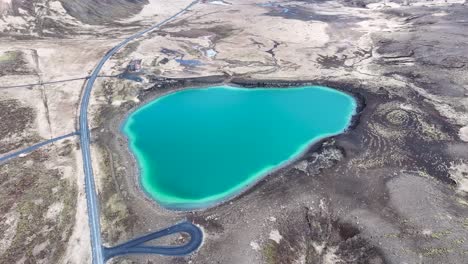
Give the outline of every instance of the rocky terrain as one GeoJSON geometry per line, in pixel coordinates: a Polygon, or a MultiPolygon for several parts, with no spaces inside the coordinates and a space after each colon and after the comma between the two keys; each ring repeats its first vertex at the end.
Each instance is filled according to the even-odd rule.
{"type": "Polygon", "coordinates": [[[117,0],[107,1],[87,0],[83,1],[73,0],[61,0],[60,2],[68,14],[82,22],[88,24],[97,24],[113,22],[125,18],[131,17],[131,16],[140,12],[145,4],[148,4],[148,0],[117,0]]]}
{"type": "MultiPolygon", "coordinates": [[[[91,106],[94,168],[100,196],[102,235],[107,246],[172,224],[186,218],[201,226],[205,233],[204,245],[195,254],[182,258],[136,256],[115,258],[114,263],[454,263],[463,263],[468,253],[468,68],[468,7],[461,1],[363,1],[359,0],[291,1],[203,1],[178,19],[130,44],[106,65],[103,75],[121,74],[131,58],[143,58],[142,82],[113,78],[100,78],[94,90],[91,106]],[[246,193],[220,206],[195,212],[176,212],[164,210],[140,191],[135,163],[120,132],[120,124],[129,112],[143,103],[174,90],[220,83],[250,87],[319,84],[350,92],[360,100],[362,106],[357,120],[350,130],[315,147],[295,163],[267,177],[246,193]]],[[[0,5],[0,49],[0,155],[75,130],[78,104],[84,79],[51,84],[46,82],[85,77],[102,55],[121,38],[176,12],[190,1],[70,1],[4,1],[0,5]],[[40,84],[16,88],[10,87],[18,84],[40,84]]],[[[1,202],[0,235],[0,258],[8,262],[89,263],[89,233],[85,216],[81,165],[75,139],[69,139],[0,165],[1,202]],[[26,241],[24,252],[18,253],[19,241],[26,241]],[[34,225],[24,223],[36,218],[34,225]]],[[[177,243],[185,237],[172,236],[165,243],[177,243]]]]}

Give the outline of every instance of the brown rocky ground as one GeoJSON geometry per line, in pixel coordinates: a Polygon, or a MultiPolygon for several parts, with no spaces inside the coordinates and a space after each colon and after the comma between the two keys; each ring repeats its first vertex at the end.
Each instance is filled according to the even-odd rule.
{"type": "MultiPolygon", "coordinates": [[[[104,74],[119,74],[131,58],[143,58],[145,83],[138,83],[116,79],[100,79],[93,94],[91,105],[94,167],[101,201],[103,239],[108,246],[188,218],[203,227],[206,237],[202,248],[194,255],[183,258],[149,256],[117,258],[116,263],[461,263],[466,259],[468,224],[468,142],[467,21],[468,7],[456,2],[434,1],[411,1],[408,7],[395,2],[377,3],[370,1],[239,1],[206,1],[172,23],[132,43],[107,65],[104,74]],[[161,208],[138,191],[135,163],[119,130],[122,120],[134,107],[172,90],[223,83],[246,86],[300,85],[306,82],[325,85],[352,92],[361,98],[365,105],[353,129],[312,149],[294,164],[266,178],[246,193],[227,203],[207,210],[194,212],[172,212],[161,208]]],[[[70,8],[82,8],[76,0],[57,5],[56,1],[47,1],[48,15],[34,15],[37,19],[50,18],[65,27],[46,26],[29,19],[30,13],[3,12],[2,36],[9,43],[0,43],[0,81],[8,85],[84,76],[101,55],[121,37],[175,12],[189,1],[178,0],[171,3],[151,0],[137,17],[128,17],[120,11],[101,21],[100,16],[109,11],[92,1],[87,6],[96,9],[88,16],[73,13],[70,8]],[[12,18],[20,13],[25,23],[12,18]],[[7,65],[18,65],[13,73],[7,65]],[[70,40],[55,41],[63,36],[70,40]]],[[[82,81],[61,84],[8,90],[0,96],[1,119],[9,122],[0,124],[0,147],[7,152],[43,139],[73,131],[82,81]]],[[[46,261],[81,263],[80,254],[89,262],[88,250],[69,253],[81,247],[87,249],[89,241],[85,219],[76,221],[66,250],[33,252],[49,237],[49,244],[53,234],[37,232],[51,226],[68,235],[71,227],[39,221],[32,232],[42,234],[28,242],[30,260],[37,256],[46,261]]],[[[80,164],[75,161],[73,152],[67,155],[49,154],[45,159],[33,160],[41,151],[0,166],[5,179],[21,173],[28,176],[33,169],[40,174],[55,175],[55,165],[63,161],[74,169],[70,183],[77,183],[77,210],[67,214],[83,218],[84,210],[80,164]]],[[[18,217],[2,218],[0,229],[20,220],[19,204],[29,204],[28,188],[20,188],[22,198],[6,209],[5,214],[18,217]]],[[[131,4],[115,0],[116,10],[131,5],[130,10],[138,10],[138,1],[131,4]]],[[[45,177],[35,188],[50,188],[45,177]]],[[[13,245],[11,237],[2,237],[2,245],[13,245]]],[[[16,229],[18,236],[29,237],[30,233],[16,229]]],[[[175,243],[182,237],[174,236],[164,242],[175,243]]],[[[46,198],[54,201],[43,206],[54,208],[55,198],[46,198]]],[[[3,193],[4,201],[13,197],[11,193],[3,193]]],[[[68,182],[61,180],[53,184],[60,186],[68,182]]]]}

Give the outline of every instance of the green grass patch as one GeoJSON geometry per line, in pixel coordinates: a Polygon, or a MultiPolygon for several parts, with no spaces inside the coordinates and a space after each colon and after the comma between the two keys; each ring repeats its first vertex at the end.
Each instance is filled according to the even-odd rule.
{"type": "Polygon", "coordinates": [[[451,234],[452,232],[448,230],[444,231],[441,231],[432,233],[430,236],[431,238],[438,239],[445,237],[451,234]]]}
{"type": "Polygon", "coordinates": [[[453,252],[453,250],[448,248],[442,247],[438,248],[424,248],[422,252],[423,256],[431,257],[434,256],[446,255],[453,252]]]}
{"type": "Polygon", "coordinates": [[[277,248],[277,244],[271,241],[269,241],[263,248],[262,252],[264,257],[267,264],[276,264],[277,262],[277,255],[278,253],[277,248]]]}
{"type": "Polygon", "coordinates": [[[8,52],[0,53],[0,63],[5,63],[14,61],[18,58],[19,52],[15,51],[6,51],[8,52]]]}

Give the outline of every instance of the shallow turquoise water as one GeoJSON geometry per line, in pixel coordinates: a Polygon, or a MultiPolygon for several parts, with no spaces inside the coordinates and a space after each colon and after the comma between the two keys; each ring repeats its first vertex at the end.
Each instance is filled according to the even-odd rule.
{"type": "Polygon", "coordinates": [[[169,94],[157,99],[143,106],[130,115],[124,124],[123,130],[129,140],[130,148],[135,155],[141,171],[141,182],[145,191],[163,206],[170,208],[198,208],[211,205],[237,194],[269,172],[279,167],[300,154],[312,143],[323,138],[343,132],[347,128],[356,109],[356,102],[352,96],[326,87],[312,86],[293,88],[262,88],[248,89],[220,86],[201,89],[189,89],[169,94]]]}

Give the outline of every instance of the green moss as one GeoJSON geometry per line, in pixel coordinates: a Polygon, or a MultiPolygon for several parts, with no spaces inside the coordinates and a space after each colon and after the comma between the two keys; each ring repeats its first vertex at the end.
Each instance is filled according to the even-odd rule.
{"type": "Polygon", "coordinates": [[[19,53],[14,51],[6,51],[8,52],[1,53],[0,56],[0,63],[3,63],[13,61],[17,58],[19,53]]]}
{"type": "Polygon", "coordinates": [[[464,245],[465,239],[463,238],[459,239],[457,239],[453,241],[454,244],[458,246],[462,245],[463,243],[464,245]]]}
{"type": "Polygon", "coordinates": [[[430,237],[435,239],[439,239],[443,237],[445,237],[450,234],[451,234],[451,231],[447,230],[445,231],[435,232],[430,235],[430,237]]]}
{"type": "Polygon", "coordinates": [[[453,250],[448,248],[442,247],[440,248],[424,248],[422,252],[423,256],[429,256],[427,257],[436,256],[445,255],[453,252],[453,250]]]}
{"type": "Polygon", "coordinates": [[[399,238],[400,236],[400,234],[394,233],[388,233],[390,234],[385,234],[384,237],[387,238],[399,238]]]}
{"type": "Polygon", "coordinates": [[[262,252],[264,257],[267,264],[273,264],[277,263],[278,258],[277,257],[278,252],[277,251],[277,244],[272,242],[273,241],[270,241],[266,243],[266,244],[263,248],[262,252]]]}

